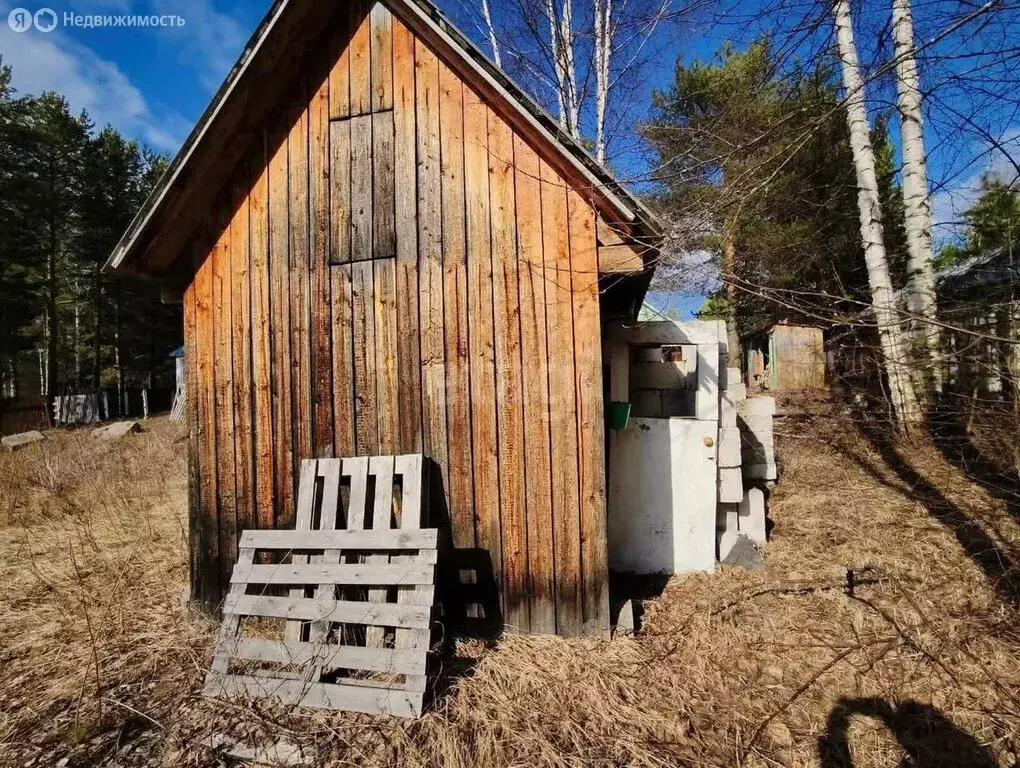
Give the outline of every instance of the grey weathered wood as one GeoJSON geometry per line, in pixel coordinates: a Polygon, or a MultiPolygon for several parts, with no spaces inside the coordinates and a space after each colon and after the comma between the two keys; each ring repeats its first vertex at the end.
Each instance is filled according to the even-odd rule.
{"type": "MultiPolygon", "coordinates": [[[[369,459],[369,471],[375,478],[373,508],[371,523],[371,530],[391,530],[393,493],[394,456],[376,456],[369,459]]],[[[384,640],[384,629],[370,626],[366,631],[366,645],[373,647],[382,647],[384,640]]],[[[368,589],[368,598],[369,602],[386,602],[387,589],[368,589]]],[[[390,558],[385,554],[375,554],[364,557],[364,563],[376,564],[387,563],[390,558]]]]}
{"type": "Polygon", "coordinates": [[[436,530],[421,530],[423,459],[422,455],[346,459],[310,459],[302,462],[294,531],[243,531],[240,552],[204,692],[208,695],[276,696],[291,704],[415,716],[420,714],[426,678],[438,537],[436,530]],[[239,637],[240,624],[247,617],[286,619],[285,641],[239,637]],[[365,625],[365,645],[344,645],[330,642],[330,625],[365,625]],[[248,675],[229,675],[231,659],[293,665],[301,669],[280,669],[248,675]],[[335,668],[403,676],[403,680],[352,677],[325,684],[318,682],[323,672],[335,668]],[[287,596],[245,594],[250,585],[294,585],[287,596]],[[255,551],[289,554],[290,563],[255,564],[255,551]],[[350,501],[344,520],[339,495],[341,474],[350,477],[350,501]],[[393,627],[396,648],[383,647],[387,627],[393,627]],[[394,473],[401,475],[402,497],[394,499],[394,473]],[[384,602],[392,589],[397,589],[398,603],[384,602]],[[368,495],[370,474],[374,480],[372,498],[368,495]],[[310,585],[315,585],[315,596],[305,596],[310,585]]]}
{"type": "Polygon", "coordinates": [[[431,619],[431,605],[404,605],[388,603],[372,604],[362,601],[335,600],[320,602],[312,598],[298,598],[240,594],[236,596],[228,596],[224,606],[224,613],[271,618],[282,618],[306,621],[324,621],[340,623],[361,624],[414,628],[428,627],[431,619]]]}
{"type": "MultiPolygon", "coordinates": [[[[240,627],[240,617],[234,614],[225,607],[224,616],[215,645],[217,647],[235,637],[240,627]]],[[[240,547],[238,554],[238,565],[244,565],[253,563],[255,553],[255,549],[240,547]]],[[[227,604],[244,596],[245,587],[243,583],[231,585],[226,600],[227,604]]],[[[228,659],[214,656],[211,671],[216,674],[225,674],[228,670],[228,659]]]]}
{"type": "Polygon", "coordinates": [[[372,115],[365,115],[351,118],[350,123],[351,213],[351,261],[369,260],[373,257],[372,238],[373,219],[372,194],[373,161],[372,148],[372,115]]]}
{"type": "MultiPolygon", "coordinates": [[[[396,474],[402,477],[402,491],[400,529],[405,533],[419,530],[422,520],[422,504],[424,487],[423,458],[421,454],[396,456],[394,468],[396,474]]],[[[421,653],[425,659],[431,643],[431,632],[429,627],[410,630],[396,629],[394,644],[396,648],[407,648],[421,653]]],[[[397,598],[398,604],[432,604],[434,597],[434,585],[420,585],[411,588],[399,587],[397,598]]],[[[424,691],[428,682],[424,669],[420,675],[408,674],[405,679],[407,690],[424,691]]],[[[391,562],[426,562],[421,557],[433,553],[422,552],[417,555],[402,555],[391,557],[391,562]]]]}
{"type": "Polygon", "coordinates": [[[343,473],[351,478],[350,495],[347,524],[348,530],[364,530],[365,522],[367,507],[367,483],[369,464],[368,456],[343,459],[343,473]]]}
{"type": "MultiPolygon", "coordinates": [[[[318,461],[314,459],[307,459],[301,462],[299,485],[295,514],[295,528],[303,532],[311,529],[315,492],[315,486],[318,467],[318,461]]],[[[290,621],[285,628],[285,636],[288,641],[298,641],[304,639],[302,635],[306,630],[298,623],[290,621]]],[[[293,555],[291,559],[293,565],[297,565],[308,562],[308,557],[304,555],[293,555]]],[[[291,596],[298,597],[303,596],[304,588],[297,588],[290,591],[291,596]]],[[[235,566],[235,575],[237,570],[235,566]]]]}
{"type": "Polygon", "coordinates": [[[311,642],[282,642],[256,638],[235,638],[216,648],[216,653],[242,659],[299,665],[313,664],[321,670],[336,669],[356,669],[377,672],[408,673],[423,675],[425,671],[425,655],[416,650],[389,648],[379,648],[311,642]]]}
{"type": "Polygon", "coordinates": [[[12,452],[21,449],[28,445],[45,440],[45,436],[39,431],[34,430],[32,431],[6,436],[0,439],[0,444],[7,450],[12,452]]]}
{"type": "Polygon", "coordinates": [[[209,696],[243,696],[263,698],[277,698],[284,704],[314,708],[351,710],[375,714],[387,714],[413,718],[421,715],[422,694],[378,687],[330,684],[237,675],[208,678],[203,693],[209,696]]]}
{"type": "MultiPolygon", "coordinates": [[[[438,531],[434,529],[420,530],[330,530],[308,531],[284,530],[246,530],[241,535],[240,546],[258,549],[306,549],[327,550],[331,549],[352,550],[411,550],[436,548],[438,540],[438,531]]],[[[405,479],[405,498],[407,495],[407,488],[405,479]]]]}
{"type": "MultiPolygon", "coordinates": [[[[411,585],[432,583],[434,570],[431,566],[411,564],[389,564],[363,563],[334,565],[310,564],[236,565],[231,578],[232,583],[285,585],[292,584],[309,585],[323,583],[330,583],[338,585],[411,585]]],[[[294,594],[300,590],[291,590],[292,596],[299,596],[294,594]]]]}

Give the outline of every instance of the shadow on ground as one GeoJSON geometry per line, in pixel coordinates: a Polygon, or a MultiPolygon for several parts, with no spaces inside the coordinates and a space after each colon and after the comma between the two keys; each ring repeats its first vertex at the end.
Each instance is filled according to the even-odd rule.
{"type": "Polygon", "coordinates": [[[851,768],[855,766],[849,743],[849,730],[852,718],[858,716],[876,719],[889,729],[906,754],[900,765],[904,768],[998,768],[998,763],[992,754],[972,736],[958,727],[935,707],[915,701],[894,702],[878,698],[858,698],[854,699],[841,699],[828,715],[825,732],[818,742],[818,751],[821,768],[851,768]]]}

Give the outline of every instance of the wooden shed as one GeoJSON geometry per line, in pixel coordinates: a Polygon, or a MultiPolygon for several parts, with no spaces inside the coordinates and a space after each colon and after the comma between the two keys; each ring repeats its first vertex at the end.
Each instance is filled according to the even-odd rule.
{"type": "Polygon", "coordinates": [[[297,468],[303,458],[423,452],[434,464],[430,498],[434,523],[448,527],[455,550],[485,562],[467,582],[489,567],[498,605],[490,619],[517,629],[570,635],[608,631],[602,328],[607,317],[633,317],[649,280],[656,226],[649,214],[543,111],[528,99],[425,0],[326,2],[322,0],[278,0],[159,184],[109,259],[112,270],[156,277],[183,300],[189,421],[191,596],[213,605],[224,594],[241,529],[293,524],[297,468]]]}
{"type": "Polygon", "coordinates": [[[772,391],[818,390],[826,387],[826,361],[823,329],[817,327],[783,323],[766,327],[741,339],[746,380],[749,386],[772,391]]]}

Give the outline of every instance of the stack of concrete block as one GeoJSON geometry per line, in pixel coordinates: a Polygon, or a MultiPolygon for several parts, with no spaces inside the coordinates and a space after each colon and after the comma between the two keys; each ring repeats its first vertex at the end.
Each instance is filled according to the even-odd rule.
{"type": "Polygon", "coordinates": [[[742,400],[737,405],[738,424],[741,434],[741,446],[743,477],[748,480],[771,482],[777,480],[778,476],[775,454],[773,430],[773,419],[775,412],[775,399],[770,397],[755,397],[742,400]]]}
{"type": "Polygon", "coordinates": [[[718,445],[719,487],[719,502],[726,504],[737,504],[743,499],[742,459],[741,436],[738,428],[737,404],[747,397],[738,368],[728,368],[720,365],[719,371],[720,413],[718,445]]]}
{"type": "Polygon", "coordinates": [[[744,539],[759,548],[764,546],[766,538],[765,492],[759,488],[744,488],[744,481],[776,480],[776,471],[772,432],[772,419],[775,408],[773,398],[748,398],[738,368],[720,367],[720,415],[718,453],[719,477],[719,496],[717,510],[717,543],[719,561],[726,561],[744,539]]]}

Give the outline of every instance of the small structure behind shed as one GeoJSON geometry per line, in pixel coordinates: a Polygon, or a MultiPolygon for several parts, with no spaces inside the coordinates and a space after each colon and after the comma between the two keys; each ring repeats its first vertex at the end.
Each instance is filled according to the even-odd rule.
{"type": "Polygon", "coordinates": [[[825,354],[823,329],[812,326],[785,324],[769,326],[742,338],[743,357],[746,380],[749,386],[772,391],[784,391],[824,389],[826,385],[825,376],[825,354]]]}

